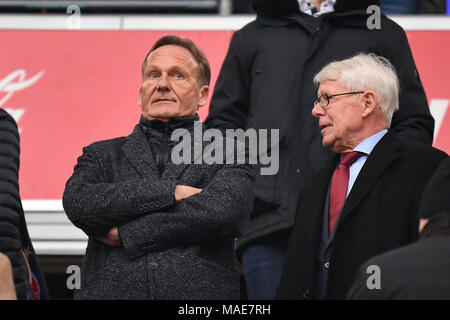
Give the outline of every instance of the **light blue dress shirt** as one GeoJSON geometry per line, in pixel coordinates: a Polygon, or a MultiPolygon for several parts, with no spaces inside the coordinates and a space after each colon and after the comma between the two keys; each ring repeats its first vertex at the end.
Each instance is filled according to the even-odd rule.
{"type": "Polygon", "coordinates": [[[366,161],[368,157],[376,145],[387,132],[389,130],[385,129],[371,136],[363,141],[352,150],[354,151],[366,154],[356,160],[349,168],[349,181],[348,183],[346,197],[348,196],[358,175],[366,161]]]}

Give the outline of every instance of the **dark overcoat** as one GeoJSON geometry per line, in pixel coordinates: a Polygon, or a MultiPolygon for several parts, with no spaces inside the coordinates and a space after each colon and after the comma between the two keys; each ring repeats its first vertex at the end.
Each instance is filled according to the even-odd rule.
{"type": "MultiPolygon", "coordinates": [[[[450,227],[447,227],[448,234],[428,237],[411,244],[385,253],[372,258],[361,266],[348,294],[348,299],[363,300],[450,300],[450,227]],[[372,287],[368,289],[367,282],[372,273],[367,274],[367,269],[371,266],[377,266],[379,269],[379,287],[372,287]]],[[[375,280],[369,280],[369,283],[375,284],[375,280]]]]}
{"type": "Polygon", "coordinates": [[[420,240],[411,244],[382,254],[372,258],[361,266],[348,294],[347,299],[385,299],[394,300],[441,299],[450,300],[450,200],[449,196],[450,184],[450,158],[446,158],[437,168],[424,190],[419,211],[419,217],[428,220],[420,235],[420,240]],[[379,268],[376,275],[373,271],[368,274],[367,269],[374,266],[379,268]],[[372,276],[377,278],[367,279],[372,276]],[[368,281],[371,286],[367,285],[368,281]]]}
{"type": "Polygon", "coordinates": [[[328,267],[328,280],[326,284],[325,299],[344,299],[360,265],[371,257],[381,253],[410,243],[416,240],[418,235],[418,210],[423,189],[441,161],[448,157],[444,152],[425,145],[405,142],[399,139],[392,132],[388,132],[377,144],[363,166],[348,196],[335,227],[330,260],[327,266],[319,264],[319,246],[322,240],[323,219],[328,187],[339,157],[335,155],[317,176],[313,183],[299,196],[296,221],[290,238],[286,264],[277,293],[277,299],[309,299],[316,296],[315,285],[320,269],[328,267]]]}
{"type": "Polygon", "coordinates": [[[222,164],[175,164],[170,161],[160,176],[152,153],[142,129],[137,125],[131,135],[124,137],[94,143],[84,148],[63,195],[63,205],[69,219],[90,236],[81,273],[81,289],[76,294],[77,299],[239,299],[239,275],[234,258],[234,238],[238,236],[251,210],[253,199],[253,171],[246,165],[222,164]],[[176,203],[173,195],[177,184],[201,188],[202,192],[176,203]],[[95,237],[104,236],[113,226],[119,226],[119,235],[123,244],[119,247],[109,247],[95,237]]]}

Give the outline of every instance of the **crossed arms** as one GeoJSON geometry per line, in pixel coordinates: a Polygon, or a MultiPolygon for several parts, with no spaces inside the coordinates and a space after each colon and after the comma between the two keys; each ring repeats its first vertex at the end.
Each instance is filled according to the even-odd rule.
{"type": "Polygon", "coordinates": [[[247,165],[224,165],[214,173],[207,186],[201,189],[180,185],[176,181],[166,180],[151,181],[140,177],[118,182],[110,182],[106,176],[108,161],[102,159],[101,153],[93,145],[84,149],[83,155],[79,158],[72,177],[68,180],[63,197],[64,208],[68,217],[73,223],[91,237],[97,238],[110,246],[123,245],[128,254],[133,257],[152,251],[158,251],[175,246],[193,245],[205,240],[223,237],[233,238],[239,235],[244,222],[251,211],[253,199],[253,169],[247,165]]]}
{"type": "MultiPolygon", "coordinates": [[[[182,185],[176,185],[174,193],[175,201],[179,201],[187,198],[202,191],[203,190],[198,188],[182,185]]],[[[123,244],[122,243],[119,234],[118,227],[116,226],[111,228],[108,233],[106,237],[97,237],[97,239],[108,245],[112,247],[117,247],[123,244]]]]}

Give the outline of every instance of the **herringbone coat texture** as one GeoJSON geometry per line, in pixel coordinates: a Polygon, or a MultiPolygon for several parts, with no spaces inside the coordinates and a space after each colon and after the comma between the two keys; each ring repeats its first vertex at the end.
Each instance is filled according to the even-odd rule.
{"type": "Polygon", "coordinates": [[[234,254],[234,239],[239,235],[250,212],[253,200],[253,169],[247,165],[221,164],[174,164],[170,160],[160,177],[154,159],[142,129],[137,125],[130,136],[94,143],[84,149],[71,177],[67,182],[63,198],[64,208],[69,219],[90,237],[81,273],[81,289],[74,294],[76,299],[239,299],[239,277],[234,254]],[[107,246],[95,237],[105,236],[109,229],[119,225],[119,234],[123,245],[115,248],[107,246]],[[186,185],[203,189],[200,193],[178,202],[174,198],[175,185],[186,185]]]}

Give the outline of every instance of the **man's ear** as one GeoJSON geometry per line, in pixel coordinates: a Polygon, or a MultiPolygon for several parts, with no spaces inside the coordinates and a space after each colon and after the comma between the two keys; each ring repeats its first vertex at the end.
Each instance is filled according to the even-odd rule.
{"type": "Polygon", "coordinates": [[[374,92],[370,90],[368,90],[364,92],[363,97],[363,106],[362,117],[364,118],[372,114],[378,104],[378,101],[376,96],[374,92]]]}
{"type": "Polygon", "coordinates": [[[139,93],[138,104],[141,108],[142,106],[142,85],[139,90],[139,93]]]}
{"type": "Polygon", "coordinates": [[[199,93],[199,100],[198,104],[200,108],[201,107],[205,105],[208,99],[209,90],[209,86],[205,85],[204,85],[200,88],[199,93]]]}

